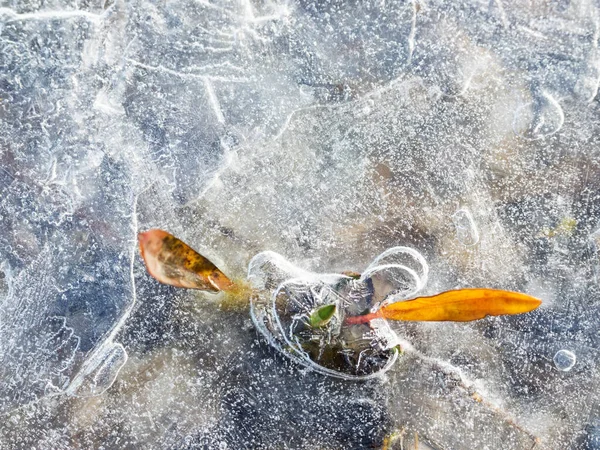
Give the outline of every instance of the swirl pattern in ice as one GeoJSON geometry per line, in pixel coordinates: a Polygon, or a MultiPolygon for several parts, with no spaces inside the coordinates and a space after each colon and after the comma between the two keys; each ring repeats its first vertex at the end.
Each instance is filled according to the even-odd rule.
{"type": "Polygon", "coordinates": [[[377,257],[360,276],[337,274],[319,274],[302,270],[275,252],[262,252],[253,258],[249,265],[248,278],[260,293],[252,298],[252,317],[257,328],[271,345],[296,362],[323,374],[340,378],[357,380],[371,378],[388,370],[394,363],[399,353],[398,338],[384,319],[378,319],[366,324],[348,325],[344,323],[345,316],[361,314],[374,311],[383,304],[410,298],[426,284],[428,273],[427,261],[416,251],[407,247],[396,247],[386,251],[377,257]],[[310,317],[312,312],[323,306],[336,304],[336,312],[326,327],[310,327],[310,317]]]}

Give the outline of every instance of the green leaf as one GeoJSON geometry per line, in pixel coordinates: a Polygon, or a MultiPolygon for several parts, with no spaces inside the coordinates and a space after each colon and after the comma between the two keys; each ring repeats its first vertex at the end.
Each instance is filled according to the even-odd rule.
{"type": "Polygon", "coordinates": [[[336,311],[336,304],[328,304],[330,305],[325,305],[318,308],[312,312],[309,318],[309,325],[313,328],[317,328],[322,327],[328,324],[332,318],[336,311]]]}

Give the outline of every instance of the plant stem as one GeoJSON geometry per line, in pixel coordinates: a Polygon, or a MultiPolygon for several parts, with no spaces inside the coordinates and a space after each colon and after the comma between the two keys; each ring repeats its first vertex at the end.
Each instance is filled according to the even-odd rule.
{"type": "Polygon", "coordinates": [[[363,324],[375,319],[382,318],[383,318],[383,315],[379,312],[375,312],[377,313],[371,313],[359,316],[357,316],[347,317],[345,320],[345,324],[348,325],[363,324]]]}

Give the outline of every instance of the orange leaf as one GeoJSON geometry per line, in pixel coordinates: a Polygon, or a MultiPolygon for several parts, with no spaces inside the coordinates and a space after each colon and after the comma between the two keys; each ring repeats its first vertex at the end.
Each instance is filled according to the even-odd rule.
{"type": "Polygon", "coordinates": [[[153,229],[145,232],[139,233],[138,237],[141,253],[149,274],[162,283],[180,287],[216,292],[230,288],[233,284],[226,275],[222,272],[210,261],[198,253],[182,241],[165,231],[157,229],[153,229]]]}
{"type": "Polygon", "coordinates": [[[375,313],[354,317],[347,318],[345,322],[349,324],[358,323],[364,323],[376,318],[383,318],[406,321],[470,321],[480,319],[487,316],[508,315],[525,313],[536,309],[542,302],[531,296],[521,293],[491,289],[470,289],[452,290],[428,297],[421,297],[411,300],[393,303],[385,306],[375,313]]]}

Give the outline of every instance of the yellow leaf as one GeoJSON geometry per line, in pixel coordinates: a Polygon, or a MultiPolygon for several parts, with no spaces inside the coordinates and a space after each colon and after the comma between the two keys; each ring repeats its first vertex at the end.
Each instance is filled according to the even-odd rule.
{"type": "Polygon", "coordinates": [[[165,231],[157,229],[152,229],[138,235],[141,253],[149,273],[160,282],[178,287],[197,289],[215,292],[228,289],[232,286],[231,280],[210,261],[198,253],[182,241],[165,231]]]}
{"type": "Polygon", "coordinates": [[[383,318],[406,321],[454,321],[459,322],[477,320],[487,316],[510,315],[525,313],[534,310],[540,305],[541,301],[531,296],[521,293],[491,289],[464,289],[447,291],[433,296],[416,298],[412,300],[394,303],[384,306],[375,313],[354,317],[347,318],[345,322],[349,324],[358,323],[364,323],[376,318],[383,318]]]}

